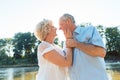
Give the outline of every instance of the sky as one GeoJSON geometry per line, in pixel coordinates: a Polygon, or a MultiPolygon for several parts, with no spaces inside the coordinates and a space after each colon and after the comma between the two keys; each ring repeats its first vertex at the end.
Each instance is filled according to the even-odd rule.
{"type": "MultiPolygon", "coordinates": [[[[37,23],[44,19],[44,18],[47,19],[53,20],[55,26],[58,28],[58,21],[60,16],[65,13],[69,13],[73,15],[76,21],[76,24],[87,23],[91,22],[90,23],[95,26],[100,25],[102,25],[106,27],[110,27],[119,26],[120,24],[120,0],[0,0],[0,38],[5,38],[12,37],[16,34],[14,33],[23,32],[33,32],[35,27],[37,23]]],[[[57,32],[60,39],[64,38],[62,32],[58,30],[57,32]]]]}

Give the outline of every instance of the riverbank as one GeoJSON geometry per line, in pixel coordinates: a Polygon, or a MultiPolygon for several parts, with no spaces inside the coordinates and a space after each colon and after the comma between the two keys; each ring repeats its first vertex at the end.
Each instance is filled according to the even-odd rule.
{"type": "MultiPolygon", "coordinates": [[[[16,64],[18,65],[0,65],[0,68],[9,68],[22,67],[38,67],[38,64],[18,64],[20,65],[16,64]]],[[[107,65],[118,64],[120,65],[120,61],[105,61],[106,65],[107,67],[107,65]]]]}
{"type": "Polygon", "coordinates": [[[22,64],[18,65],[19,64],[15,65],[0,65],[0,68],[9,68],[22,67],[37,67],[39,65],[37,64],[22,64]]]}

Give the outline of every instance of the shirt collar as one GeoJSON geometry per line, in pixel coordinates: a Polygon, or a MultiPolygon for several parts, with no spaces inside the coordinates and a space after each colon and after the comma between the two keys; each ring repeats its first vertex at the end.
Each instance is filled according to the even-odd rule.
{"type": "Polygon", "coordinates": [[[80,34],[81,30],[81,27],[79,26],[77,26],[75,30],[74,29],[73,33],[77,34],[75,33],[80,34]]]}

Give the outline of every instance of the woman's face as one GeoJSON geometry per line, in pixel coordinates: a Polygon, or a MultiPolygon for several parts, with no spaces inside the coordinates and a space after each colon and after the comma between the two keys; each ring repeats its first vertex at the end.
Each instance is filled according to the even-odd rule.
{"type": "Polygon", "coordinates": [[[51,33],[55,35],[56,36],[57,35],[56,32],[57,28],[53,26],[51,26],[51,33]]]}
{"type": "Polygon", "coordinates": [[[56,30],[58,29],[52,25],[48,27],[50,28],[50,32],[47,34],[54,38],[55,37],[57,36],[56,30]]]}

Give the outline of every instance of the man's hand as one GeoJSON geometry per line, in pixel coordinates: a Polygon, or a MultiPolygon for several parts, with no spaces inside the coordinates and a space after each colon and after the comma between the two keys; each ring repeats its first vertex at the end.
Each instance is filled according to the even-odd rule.
{"type": "Polygon", "coordinates": [[[66,47],[69,47],[67,48],[71,47],[75,47],[79,49],[87,54],[91,56],[97,57],[101,57],[104,58],[106,54],[106,52],[104,48],[90,44],[83,43],[81,42],[77,42],[76,40],[72,39],[67,39],[66,42],[66,47]]]}

